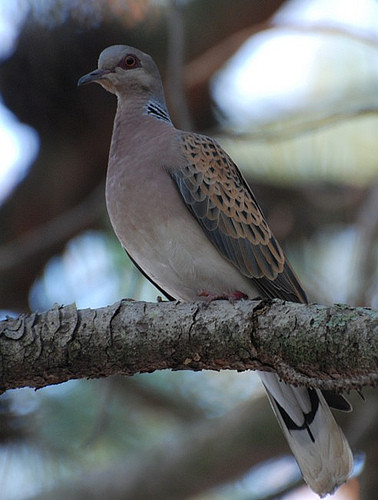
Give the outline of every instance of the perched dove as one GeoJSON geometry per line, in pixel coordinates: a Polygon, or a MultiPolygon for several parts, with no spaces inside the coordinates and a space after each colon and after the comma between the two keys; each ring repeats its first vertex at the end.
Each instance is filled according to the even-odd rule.
{"type": "MultiPolygon", "coordinates": [[[[105,49],[99,56],[98,69],[80,78],[78,85],[96,82],[119,98],[111,145],[106,186],[106,202],[112,225],[120,242],[136,265],[167,297],[183,301],[208,300],[219,298],[268,297],[306,303],[306,296],[283,252],[273,235],[249,186],[233,161],[215,140],[205,136],[176,129],[169,118],[160,75],[157,67],[150,56],[132,47],[117,45],[105,49]]],[[[308,485],[321,496],[330,493],[347,480],[353,465],[352,455],[346,439],[334,419],[328,405],[345,410],[351,409],[342,397],[316,390],[287,385],[272,373],[260,373],[273,409],[308,485]]]]}

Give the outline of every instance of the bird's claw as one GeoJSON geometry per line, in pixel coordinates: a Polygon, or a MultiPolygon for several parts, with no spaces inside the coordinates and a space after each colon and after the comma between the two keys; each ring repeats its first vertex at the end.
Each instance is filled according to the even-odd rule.
{"type": "Polygon", "coordinates": [[[233,292],[229,293],[225,292],[226,293],[215,293],[209,292],[205,290],[201,290],[197,293],[199,297],[204,298],[204,304],[207,306],[212,302],[216,300],[228,300],[232,305],[236,301],[246,299],[249,297],[243,292],[237,290],[233,292]]]}

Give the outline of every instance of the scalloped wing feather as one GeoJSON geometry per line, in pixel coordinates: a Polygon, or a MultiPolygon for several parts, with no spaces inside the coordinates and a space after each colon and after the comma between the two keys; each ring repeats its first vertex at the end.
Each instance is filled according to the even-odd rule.
{"type": "Polygon", "coordinates": [[[252,192],[236,165],[215,140],[205,136],[191,133],[182,133],[178,136],[185,161],[178,168],[170,169],[170,174],[188,208],[198,221],[206,234],[222,255],[236,266],[242,274],[252,279],[263,297],[278,298],[286,300],[307,302],[306,296],[282,250],[272,233],[252,192]]]}

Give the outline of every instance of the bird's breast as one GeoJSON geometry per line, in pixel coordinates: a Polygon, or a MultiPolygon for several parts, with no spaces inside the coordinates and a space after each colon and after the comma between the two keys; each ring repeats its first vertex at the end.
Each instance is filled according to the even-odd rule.
{"type": "Polygon", "coordinates": [[[252,286],[251,281],[241,275],[235,267],[223,258],[209,240],[196,220],[188,210],[168,172],[166,164],[156,155],[148,158],[143,150],[136,155],[125,155],[122,160],[116,157],[110,158],[106,187],[106,198],[109,215],[115,232],[121,244],[151,279],[176,299],[190,301],[197,300],[199,291],[204,290],[211,293],[229,293],[237,290],[251,296],[257,295],[252,286]]]}

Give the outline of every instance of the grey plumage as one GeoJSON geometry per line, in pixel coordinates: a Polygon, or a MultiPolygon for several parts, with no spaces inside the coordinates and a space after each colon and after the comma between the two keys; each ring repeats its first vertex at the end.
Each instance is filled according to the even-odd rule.
{"type": "MultiPolygon", "coordinates": [[[[224,150],[212,138],[177,130],[170,121],[159,72],[151,57],[134,48],[120,45],[107,48],[100,54],[98,69],[79,79],[79,85],[95,81],[117,96],[118,102],[110,152],[106,189],[107,208],[116,235],[132,259],[147,276],[171,297],[185,302],[218,297],[275,297],[298,302],[307,302],[306,294],[277,241],[272,233],[252,192],[238,168],[224,150]]],[[[305,480],[313,490],[322,496],[333,491],[349,477],[353,462],[349,445],[333,417],[326,400],[320,391],[293,387],[281,382],[275,374],[262,372],[261,376],[274,411],[300,467],[305,480]]],[[[341,397],[332,399],[339,406],[348,407],[341,397]]]]}

